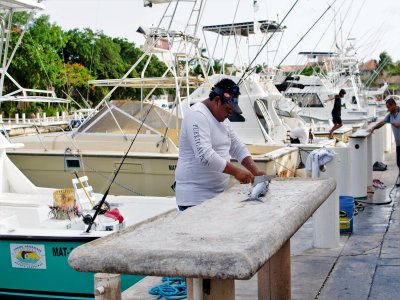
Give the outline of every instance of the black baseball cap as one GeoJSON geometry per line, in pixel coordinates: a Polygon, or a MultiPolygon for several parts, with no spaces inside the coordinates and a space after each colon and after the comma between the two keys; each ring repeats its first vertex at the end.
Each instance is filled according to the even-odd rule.
{"type": "Polygon", "coordinates": [[[223,79],[217,83],[212,89],[212,92],[221,97],[221,100],[229,105],[234,112],[238,114],[242,114],[243,113],[238,104],[238,98],[240,94],[240,90],[236,83],[233,81],[229,79],[223,79]]]}

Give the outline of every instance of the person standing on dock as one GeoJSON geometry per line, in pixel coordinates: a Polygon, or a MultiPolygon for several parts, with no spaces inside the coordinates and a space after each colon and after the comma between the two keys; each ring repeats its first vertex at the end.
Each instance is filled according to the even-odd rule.
{"type": "Polygon", "coordinates": [[[329,139],[333,139],[333,132],[341,127],[342,127],[341,110],[341,100],[347,92],[343,89],[341,89],[338,95],[335,95],[333,99],[327,101],[334,100],[334,105],[332,111],[332,120],[333,124],[334,124],[329,133],[328,137],[329,139]]]}
{"type": "Polygon", "coordinates": [[[386,107],[389,113],[386,115],[384,119],[376,124],[373,128],[369,129],[369,132],[373,133],[374,131],[375,130],[380,128],[386,124],[391,124],[393,133],[394,135],[396,146],[396,159],[397,165],[399,169],[399,175],[400,173],[400,116],[399,111],[400,113],[400,107],[398,106],[393,98],[390,98],[386,100],[386,107]]]}
{"type": "Polygon", "coordinates": [[[241,142],[231,126],[228,117],[235,113],[240,115],[242,112],[238,105],[239,87],[232,80],[225,78],[215,84],[210,93],[209,98],[192,106],[183,119],[179,143],[179,154],[175,177],[176,181],[175,191],[178,208],[184,210],[189,207],[197,205],[216,196],[226,188],[230,175],[243,184],[252,183],[255,176],[266,174],[258,169],[245,145],[241,142]],[[238,160],[244,168],[238,167],[230,162],[231,157],[238,160]]]}

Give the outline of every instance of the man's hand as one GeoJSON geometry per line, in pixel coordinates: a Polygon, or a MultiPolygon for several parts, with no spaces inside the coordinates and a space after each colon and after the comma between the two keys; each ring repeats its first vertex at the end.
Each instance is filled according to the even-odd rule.
{"type": "Polygon", "coordinates": [[[242,184],[252,183],[254,180],[254,175],[249,172],[249,171],[238,168],[237,169],[234,175],[235,179],[239,181],[242,184]]]}
{"type": "Polygon", "coordinates": [[[236,166],[229,162],[227,162],[226,166],[223,172],[227,174],[229,174],[235,177],[236,180],[243,184],[252,183],[254,180],[254,175],[249,171],[236,166]]]}

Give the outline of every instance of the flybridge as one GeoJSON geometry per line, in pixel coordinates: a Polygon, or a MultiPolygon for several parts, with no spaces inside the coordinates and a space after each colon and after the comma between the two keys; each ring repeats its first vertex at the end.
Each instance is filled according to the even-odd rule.
{"type": "Polygon", "coordinates": [[[339,56],[339,53],[333,52],[325,52],[311,51],[307,52],[308,51],[304,52],[299,52],[300,55],[305,55],[309,57],[309,58],[324,57],[335,57],[339,56]]]}
{"type": "Polygon", "coordinates": [[[45,8],[44,4],[29,0],[1,0],[0,3],[0,11],[2,11],[13,10],[14,12],[19,11],[34,10],[36,9],[40,10],[44,10],[45,8]]]}
{"type": "Polygon", "coordinates": [[[51,90],[28,89],[23,87],[8,73],[8,69],[19,45],[27,29],[26,25],[20,34],[17,43],[12,50],[10,46],[10,43],[13,14],[16,12],[41,10],[46,9],[44,5],[36,1],[24,0],[0,0],[0,12],[4,13],[2,20],[4,21],[0,30],[0,35],[4,38],[0,40],[0,61],[4,62],[0,70],[0,103],[4,101],[29,102],[64,103],[68,103],[71,101],[65,99],[57,98],[55,92],[51,90]],[[11,91],[7,94],[3,95],[4,82],[6,77],[13,83],[15,90],[11,91]]]}
{"type": "Polygon", "coordinates": [[[225,36],[234,35],[248,36],[257,33],[258,30],[262,33],[275,32],[275,31],[282,32],[286,29],[286,26],[279,26],[278,22],[266,20],[261,21],[251,22],[245,22],[225,24],[217,25],[204,26],[202,31],[207,31],[214,32],[221,35],[225,36]]]}

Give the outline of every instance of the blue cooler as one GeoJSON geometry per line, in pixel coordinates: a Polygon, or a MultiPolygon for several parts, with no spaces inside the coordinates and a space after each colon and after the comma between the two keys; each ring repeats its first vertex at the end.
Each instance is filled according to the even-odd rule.
{"type": "Polygon", "coordinates": [[[351,196],[339,196],[340,206],[340,233],[352,233],[353,231],[353,227],[354,205],[354,198],[351,196]]]}

